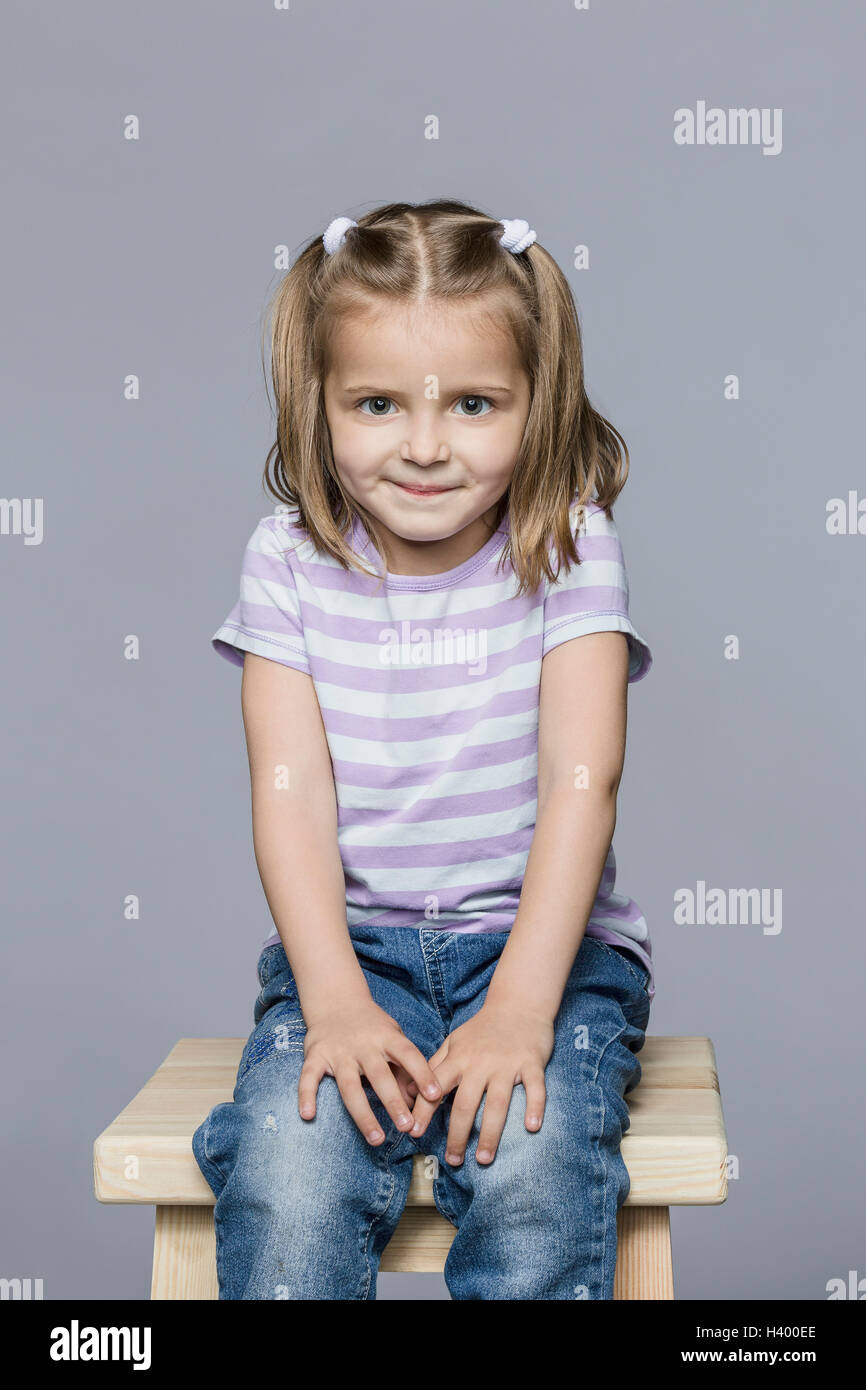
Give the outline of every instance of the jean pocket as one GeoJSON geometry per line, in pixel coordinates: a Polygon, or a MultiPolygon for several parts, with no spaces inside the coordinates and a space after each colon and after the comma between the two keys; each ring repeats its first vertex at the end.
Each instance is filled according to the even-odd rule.
{"type": "Polygon", "coordinates": [[[213,1154],[214,1122],[224,1118],[229,1110],[231,1103],[223,1102],[214,1107],[198,1126],[192,1136],[191,1147],[199,1169],[217,1199],[226,1183],[226,1176],[213,1154]]]}
{"type": "Polygon", "coordinates": [[[275,974],[288,967],[288,963],[282,943],[276,942],[265,948],[260,954],[257,965],[257,973],[260,985],[264,988],[275,974]]]}
{"type": "Polygon", "coordinates": [[[305,1044],[306,1025],[298,1006],[287,1001],[275,1005],[268,1011],[266,1019],[259,1023],[247,1040],[238,1066],[236,1085],[240,1083],[255,1067],[268,1058],[291,1052],[303,1052],[305,1044]]]}
{"type": "Polygon", "coordinates": [[[275,944],[262,953],[258,966],[258,976],[261,988],[254,1007],[254,1023],[259,1024],[267,1012],[276,1005],[285,1002],[299,1010],[300,1006],[297,983],[282,946],[275,944]]]}
{"type": "Polygon", "coordinates": [[[610,943],[602,941],[597,938],[587,938],[594,940],[596,944],[623,966],[634,982],[648,999],[649,993],[650,972],[636,956],[625,947],[614,946],[610,943]]]}

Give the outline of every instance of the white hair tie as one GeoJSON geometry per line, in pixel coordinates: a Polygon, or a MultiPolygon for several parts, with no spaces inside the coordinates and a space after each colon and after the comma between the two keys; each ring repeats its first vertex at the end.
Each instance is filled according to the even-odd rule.
{"type": "Polygon", "coordinates": [[[326,253],[332,255],[342,247],[345,241],[346,232],[350,226],[358,226],[357,222],[348,217],[341,216],[332,220],[325,232],[322,239],[326,253]]]}
{"type": "Polygon", "coordinates": [[[505,219],[501,221],[505,230],[500,239],[500,244],[515,255],[524,251],[537,239],[535,231],[530,229],[527,222],[522,219],[505,219]]]}
{"type": "MultiPolygon", "coordinates": [[[[536,232],[530,228],[524,219],[505,219],[501,223],[505,230],[499,240],[502,247],[514,254],[519,254],[524,251],[537,239],[536,232]]],[[[327,254],[332,255],[344,246],[347,230],[351,227],[359,225],[356,221],[346,216],[339,216],[331,221],[322,237],[324,248],[327,254]]]]}

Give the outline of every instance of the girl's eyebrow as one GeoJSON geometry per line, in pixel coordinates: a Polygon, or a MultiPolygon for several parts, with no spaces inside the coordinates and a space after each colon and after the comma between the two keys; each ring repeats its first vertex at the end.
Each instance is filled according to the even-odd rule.
{"type": "MultiPolygon", "coordinates": [[[[346,394],[357,394],[380,395],[390,397],[401,394],[399,391],[384,389],[380,386],[362,385],[347,385],[341,389],[346,394]]],[[[464,391],[460,394],[489,394],[512,395],[511,389],[503,385],[483,385],[475,383],[470,391],[464,391]]],[[[443,392],[442,394],[456,394],[453,392],[443,392]]]]}

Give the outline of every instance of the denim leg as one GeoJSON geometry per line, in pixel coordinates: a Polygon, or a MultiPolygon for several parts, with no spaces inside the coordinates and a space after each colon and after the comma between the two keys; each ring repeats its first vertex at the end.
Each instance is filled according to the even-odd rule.
{"type": "MultiPolygon", "coordinates": [[[[595,938],[584,938],[569,979],[555,1026],[555,1046],[545,1074],[547,1097],[542,1127],[536,1134],[525,1129],[525,1091],[519,1084],[514,1089],[503,1134],[493,1163],[479,1166],[475,1157],[484,1103],[479,1108],[462,1165],[455,1169],[444,1162],[444,1133],[436,1150],[440,1166],[436,1189],[437,1203],[458,1229],[445,1266],[445,1277],[453,1299],[514,1300],[612,1299],[616,1258],[618,1209],[629,1193],[629,1178],[619,1147],[629,1123],[625,1094],[640,1081],[641,1069],[636,1054],[643,1045],[649,1014],[645,967],[595,938]]],[[[452,1029],[473,1015],[485,1000],[489,978],[474,958],[469,962],[474,979],[483,978],[483,989],[455,1008],[452,1029]]],[[[458,960],[464,939],[456,938],[458,960]]]]}
{"type": "MultiPolygon", "coordinates": [[[[379,1256],[403,1212],[410,1179],[409,1164],[395,1161],[395,1150],[407,1143],[388,1121],[385,1142],[376,1149],[366,1143],[346,1110],[334,1079],[325,1076],[319,1089],[316,1119],[305,1122],[298,1113],[297,1088],[303,1054],[296,1052],[258,1064],[237,1089],[234,1101],[214,1108],[197,1137],[207,1163],[201,1165],[217,1197],[214,1215],[217,1246],[217,1272],[221,1299],[353,1300],[374,1298],[379,1256]],[[208,1169],[221,1175],[214,1183],[208,1169]]],[[[382,1108],[374,1101],[373,1110],[383,1123],[382,1108]]]]}
{"type": "MultiPolygon", "coordinates": [[[[402,1214],[409,1188],[414,1143],[399,1132],[367,1083],[364,1090],[386,1137],[378,1148],[368,1144],[349,1115],[333,1077],[324,1077],[318,1089],[317,1112],[312,1122],[300,1118],[297,1095],[306,1029],[294,979],[281,945],[263,951],[258,967],[262,991],[253,1010],[256,1023],[240,1061],[232,1102],[216,1105],[193,1135],[193,1153],[217,1200],[214,1213],[220,1299],[374,1300],[379,1259],[402,1214]]],[[[425,1021],[400,983],[401,963],[390,959],[388,980],[364,968],[373,996],[410,1035],[418,1032],[432,1053],[441,1040],[425,1036],[425,1021]]],[[[399,953],[412,942],[391,932],[399,953]]]]}

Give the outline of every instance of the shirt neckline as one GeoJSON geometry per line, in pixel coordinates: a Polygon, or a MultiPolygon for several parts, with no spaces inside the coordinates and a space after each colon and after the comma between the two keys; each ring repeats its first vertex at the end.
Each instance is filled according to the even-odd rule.
{"type": "MultiPolygon", "coordinates": [[[[459,565],[449,570],[430,575],[413,575],[395,574],[385,569],[383,576],[386,589],[406,591],[429,591],[453,587],[479,569],[503,547],[509,528],[510,509],[508,509],[498,528],[477,552],[459,565]]],[[[371,560],[376,569],[381,562],[381,558],[372,543],[360,518],[356,516],[352,531],[354,546],[367,559],[371,560]]]]}

